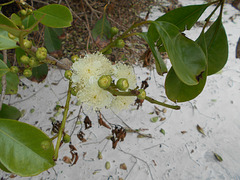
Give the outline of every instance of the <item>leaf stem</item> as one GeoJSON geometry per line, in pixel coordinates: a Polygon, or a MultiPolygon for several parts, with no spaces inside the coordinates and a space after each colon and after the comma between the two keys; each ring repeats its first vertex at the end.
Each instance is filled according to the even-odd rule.
{"type": "Polygon", "coordinates": [[[58,153],[61,141],[65,127],[66,122],[67,118],[67,114],[68,114],[69,107],[71,96],[71,87],[72,83],[73,82],[69,81],[69,85],[68,90],[67,97],[64,110],[63,118],[60,129],[59,129],[57,142],[55,148],[54,158],[52,159],[57,160],[58,156],[58,153]]]}
{"type": "Polygon", "coordinates": [[[12,0],[12,1],[1,4],[0,3],[0,7],[3,6],[8,5],[15,2],[13,1],[15,0],[12,0]]]}

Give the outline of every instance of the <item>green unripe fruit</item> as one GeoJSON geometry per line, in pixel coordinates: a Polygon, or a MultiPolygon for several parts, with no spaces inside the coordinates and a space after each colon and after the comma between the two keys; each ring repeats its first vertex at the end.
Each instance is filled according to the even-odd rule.
{"type": "Polygon", "coordinates": [[[73,55],[72,57],[71,55],[71,60],[73,63],[77,61],[79,59],[78,55],[73,55]]]}
{"type": "Polygon", "coordinates": [[[112,37],[116,35],[119,31],[120,30],[116,27],[112,27],[110,30],[112,37]]]}
{"type": "Polygon", "coordinates": [[[71,140],[71,139],[70,135],[66,134],[64,134],[63,138],[63,142],[66,143],[70,142],[71,140]]]}
{"type": "Polygon", "coordinates": [[[137,98],[141,100],[146,98],[146,91],[143,89],[139,89],[138,92],[139,90],[139,95],[138,93],[137,98]]]}
{"type": "Polygon", "coordinates": [[[31,67],[35,67],[39,65],[39,64],[36,58],[32,56],[29,60],[29,66],[31,67]]]}
{"type": "Polygon", "coordinates": [[[72,71],[70,70],[66,70],[64,75],[66,79],[70,80],[72,75],[72,71]]]}
{"type": "Polygon", "coordinates": [[[20,62],[24,64],[28,64],[29,62],[29,57],[25,55],[24,55],[20,57],[20,62]]]}
{"type": "Polygon", "coordinates": [[[24,39],[23,42],[25,48],[30,49],[32,46],[32,42],[26,39],[24,39]]]}
{"type": "Polygon", "coordinates": [[[103,88],[101,89],[106,89],[111,85],[112,81],[112,79],[110,75],[103,75],[99,78],[98,83],[99,87],[103,88]]]}
{"type": "Polygon", "coordinates": [[[30,15],[34,12],[33,11],[32,9],[27,9],[27,14],[30,15]]]}
{"type": "Polygon", "coordinates": [[[16,37],[10,33],[8,33],[8,37],[11,39],[15,39],[16,37]]]}
{"type": "Polygon", "coordinates": [[[108,160],[105,164],[105,168],[108,170],[109,170],[111,166],[109,161],[108,160]]]}
{"type": "Polygon", "coordinates": [[[51,142],[49,140],[45,140],[41,142],[41,147],[45,150],[49,149],[51,145],[51,142]]]}
{"type": "Polygon", "coordinates": [[[107,55],[112,53],[112,48],[109,48],[108,50],[103,53],[103,54],[107,55]]]}
{"type": "Polygon", "coordinates": [[[24,76],[28,78],[32,76],[32,71],[29,69],[25,69],[23,73],[24,76]]]}
{"type": "Polygon", "coordinates": [[[71,94],[74,96],[76,96],[78,92],[78,91],[77,87],[72,87],[71,90],[71,94]]]}
{"type": "Polygon", "coordinates": [[[39,48],[38,49],[36,52],[36,55],[37,59],[41,61],[45,59],[46,59],[47,55],[47,50],[43,47],[39,48]]]}
{"type": "Polygon", "coordinates": [[[120,39],[121,40],[117,40],[115,44],[116,47],[118,48],[122,48],[126,45],[125,44],[124,40],[120,39]]]}
{"type": "Polygon", "coordinates": [[[19,72],[19,68],[16,66],[11,66],[10,68],[10,72],[17,74],[19,72]]]}
{"type": "Polygon", "coordinates": [[[128,80],[125,78],[120,78],[117,82],[116,86],[117,86],[118,89],[124,91],[128,89],[129,85],[128,80]]]}
{"type": "Polygon", "coordinates": [[[27,11],[23,9],[21,10],[20,11],[20,15],[25,16],[27,15],[27,11]]]}

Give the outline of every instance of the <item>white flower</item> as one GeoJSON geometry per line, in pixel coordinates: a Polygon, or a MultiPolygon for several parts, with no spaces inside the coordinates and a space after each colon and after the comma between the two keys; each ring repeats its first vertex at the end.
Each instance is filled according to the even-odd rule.
{"type": "Polygon", "coordinates": [[[136,77],[135,75],[132,67],[121,63],[118,63],[114,65],[114,75],[116,79],[117,80],[121,78],[125,78],[128,79],[129,87],[130,89],[134,89],[136,86],[137,80],[136,82],[136,77]]]}
{"type": "Polygon", "coordinates": [[[122,110],[129,109],[129,106],[135,102],[136,97],[134,96],[116,96],[112,102],[111,105],[111,109],[117,112],[118,112],[122,110]]]}

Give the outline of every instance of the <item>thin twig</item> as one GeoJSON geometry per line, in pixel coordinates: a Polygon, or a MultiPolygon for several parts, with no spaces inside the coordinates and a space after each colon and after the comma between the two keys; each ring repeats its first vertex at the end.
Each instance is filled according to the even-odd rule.
{"type": "MultiPolygon", "coordinates": [[[[1,80],[2,85],[2,89],[0,101],[0,111],[2,109],[2,105],[5,97],[6,88],[7,86],[6,79],[6,75],[5,73],[2,77],[2,82],[1,80]]],[[[3,60],[6,65],[7,63],[7,50],[3,50],[3,60]]]]}

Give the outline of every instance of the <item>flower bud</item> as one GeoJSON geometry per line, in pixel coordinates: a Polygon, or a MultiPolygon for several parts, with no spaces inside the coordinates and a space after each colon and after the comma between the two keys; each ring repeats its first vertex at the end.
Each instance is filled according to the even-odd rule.
{"type": "Polygon", "coordinates": [[[19,68],[16,66],[11,66],[10,68],[10,72],[17,74],[19,72],[19,68]]]}
{"type": "Polygon", "coordinates": [[[76,96],[78,92],[78,91],[77,87],[72,87],[71,90],[71,94],[74,96],[76,96]]]}
{"type": "Polygon", "coordinates": [[[24,39],[23,42],[25,48],[30,49],[32,46],[32,42],[26,39],[24,39]]]}
{"type": "Polygon", "coordinates": [[[102,89],[106,89],[111,85],[112,79],[110,75],[104,75],[100,77],[98,81],[99,88],[100,86],[102,89]]]}
{"type": "Polygon", "coordinates": [[[146,98],[146,91],[144,89],[140,89],[138,90],[139,94],[138,93],[137,98],[141,100],[146,98]]]}
{"type": "Polygon", "coordinates": [[[72,58],[71,59],[73,63],[77,61],[79,59],[78,55],[74,55],[70,57],[72,58]]]}
{"type": "Polygon", "coordinates": [[[63,138],[63,142],[66,143],[70,142],[71,140],[71,139],[70,135],[66,134],[64,134],[63,138]]]}
{"type": "Polygon", "coordinates": [[[124,40],[120,39],[121,40],[117,40],[115,43],[115,46],[118,48],[122,48],[126,45],[125,44],[124,40]]]}
{"type": "Polygon", "coordinates": [[[116,27],[112,27],[110,30],[112,37],[116,35],[119,31],[120,30],[116,27]]]}
{"type": "Polygon", "coordinates": [[[36,54],[37,59],[41,61],[45,59],[46,59],[47,55],[47,50],[43,47],[41,47],[37,49],[36,54]]]}
{"type": "Polygon", "coordinates": [[[29,66],[31,67],[35,67],[39,65],[39,64],[36,58],[32,56],[29,60],[29,66]]]}
{"type": "Polygon", "coordinates": [[[20,15],[22,16],[26,16],[27,15],[27,11],[25,9],[21,9],[23,10],[20,10],[20,15]]]}
{"type": "Polygon", "coordinates": [[[20,62],[24,64],[28,64],[29,62],[29,57],[25,55],[24,55],[20,57],[20,62]]]}
{"type": "Polygon", "coordinates": [[[120,78],[117,82],[117,88],[120,90],[124,91],[128,89],[129,85],[128,80],[125,78],[120,78]]]}
{"type": "Polygon", "coordinates": [[[66,79],[70,80],[72,75],[72,71],[70,70],[66,70],[64,75],[66,79]]]}
{"type": "Polygon", "coordinates": [[[25,69],[23,73],[24,76],[28,78],[32,76],[32,71],[29,69],[25,69]]]}

